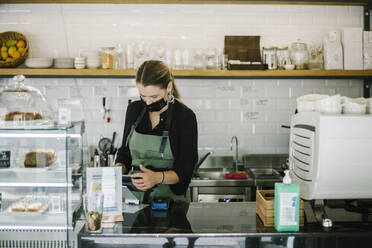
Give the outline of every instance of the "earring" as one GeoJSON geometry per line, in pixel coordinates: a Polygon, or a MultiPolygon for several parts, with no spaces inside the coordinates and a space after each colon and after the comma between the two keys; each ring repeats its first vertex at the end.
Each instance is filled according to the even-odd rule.
{"type": "Polygon", "coordinates": [[[174,103],[174,99],[175,99],[172,93],[170,92],[168,92],[168,100],[170,103],[174,103]]]}

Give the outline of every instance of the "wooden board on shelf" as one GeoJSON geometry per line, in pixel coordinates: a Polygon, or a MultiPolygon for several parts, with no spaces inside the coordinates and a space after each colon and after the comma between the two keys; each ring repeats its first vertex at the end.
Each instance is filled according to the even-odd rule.
{"type": "MultiPolygon", "coordinates": [[[[217,78],[221,77],[232,78],[240,77],[241,78],[261,78],[259,77],[268,78],[332,78],[330,77],[339,78],[372,78],[372,70],[231,70],[233,71],[225,70],[173,70],[174,77],[183,77],[187,78],[198,77],[204,77],[217,78]]],[[[121,70],[99,69],[40,69],[18,68],[11,69],[9,68],[0,68],[0,77],[11,77],[14,75],[22,74],[26,76],[39,77],[135,77],[136,70],[121,70]]]]}
{"type": "Polygon", "coordinates": [[[99,3],[104,4],[272,4],[307,5],[338,5],[361,6],[368,5],[368,0],[328,0],[324,1],[320,0],[278,0],[274,1],[260,0],[0,0],[0,3],[22,4],[27,3],[31,3],[35,4],[39,3],[56,4],[62,3],[73,4],[75,3],[80,4],[95,4],[99,3]]]}

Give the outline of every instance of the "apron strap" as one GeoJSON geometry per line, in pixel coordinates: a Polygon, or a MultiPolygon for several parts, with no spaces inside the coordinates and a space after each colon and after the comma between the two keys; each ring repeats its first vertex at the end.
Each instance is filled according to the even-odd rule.
{"type": "MultiPolygon", "coordinates": [[[[164,158],[164,152],[166,144],[166,142],[169,136],[169,132],[171,121],[173,107],[173,103],[169,103],[168,106],[168,112],[166,124],[165,129],[162,133],[162,140],[159,148],[159,152],[162,158],[164,158]]],[[[132,124],[131,129],[129,134],[127,137],[126,141],[125,146],[128,147],[129,141],[135,130],[135,129],[141,121],[146,111],[146,107],[144,107],[140,114],[133,125],[132,124]]]]}
{"type": "Polygon", "coordinates": [[[169,103],[168,106],[168,112],[166,124],[165,129],[162,133],[162,140],[159,148],[159,152],[161,156],[162,160],[164,157],[164,152],[166,144],[166,142],[169,136],[169,133],[171,121],[173,107],[173,103],[169,103]]]}
{"type": "Polygon", "coordinates": [[[146,111],[146,107],[144,107],[140,114],[133,125],[131,127],[130,133],[128,135],[126,140],[125,147],[128,147],[129,141],[135,130],[135,129],[138,125],[142,119],[146,111]]]}

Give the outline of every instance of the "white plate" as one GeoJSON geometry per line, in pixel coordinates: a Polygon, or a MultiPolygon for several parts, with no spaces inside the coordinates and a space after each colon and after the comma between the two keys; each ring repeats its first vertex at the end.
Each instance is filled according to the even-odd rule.
{"type": "Polygon", "coordinates": [[[52,120],[46,119],[42,120],[36,120],[22,121],[16,122],[18,121],[6,121],[0,122],[0,128],[15,129],[44,129],[53,128],[55,127],[55,123],[52,120]]]}
{"type": "Polygon", "coordinates": [[[53,58],[27,58],[25,62],[26,67],[33,68],[48,68],[52,66],[53,64],[53,58]]]}
{"type": "Polygon", "coordinates": [[[29,217],[42,215],[46,210],[48,210],[50,204],[49,202],[45,202],[44,201],[43,206],[39,211],[35,212],[27,212],[29,211],[22,212],[12,211],[12,205],[9,207],[8,208],[7,212],[15,216],[20,217],[29,217]]]}

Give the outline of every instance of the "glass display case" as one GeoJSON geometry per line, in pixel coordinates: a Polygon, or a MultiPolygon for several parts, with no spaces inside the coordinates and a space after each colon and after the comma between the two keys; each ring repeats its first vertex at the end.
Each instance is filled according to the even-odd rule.
{"type": "Polygon", "coordinates": [[[0,247],[46,247],[51,248],[58,247],[77,247],[77,242],[75,228],[75,221],[81,212],[82,186],[82,177],[80,171],[83,166],[83,145],[84,121],[70,123],[66,125],[42,125],[22,127],[13,126],[9,127],[0,126],[0,247]]]}

